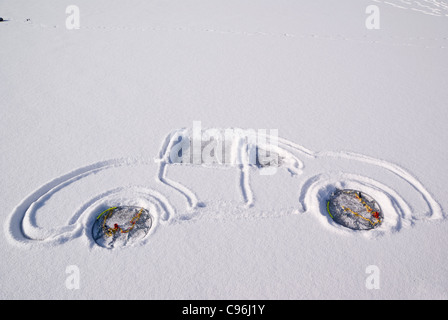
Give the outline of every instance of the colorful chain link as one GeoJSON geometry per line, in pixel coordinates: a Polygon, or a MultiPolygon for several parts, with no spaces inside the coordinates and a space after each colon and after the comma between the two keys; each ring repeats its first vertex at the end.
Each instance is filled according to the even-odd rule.
{"type": "Polygon", "coordinates": [[[132,231],[142,214],[144,209],[142,208],[130,221],[131,226],[127,229],[123,230],[118,224],[114,224],[114,228],[108,227],[106,224],[107,220],[111,217],[114,211],[118,207],[114,207],[106,210],[102,213],[99,215],[97,219],[104,215],[102,226],[104,233],[107,237],[110,237],[114,235],[119,231],[124,234],[129,232],[132,231]]]}

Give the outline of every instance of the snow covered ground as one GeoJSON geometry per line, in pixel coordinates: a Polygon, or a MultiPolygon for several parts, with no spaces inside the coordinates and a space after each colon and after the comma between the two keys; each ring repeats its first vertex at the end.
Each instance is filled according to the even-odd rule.
{"type": "Polygon", "coordinates": [[[398,299],[448,299],[447,205],[448,111],[448,2],[443,0],[348,0],[344,1],[200,0],[130,1],[0,0],[0,80],[1,228],[0,298],[5,299],[398,299]],[[174,130],[193,127],[200,122],[202,129],[242,128],[277,132],[283,149],[297,154],[299,175],[280,167],[273,175],[262,175],[256,168],[197,165],[161,165],[167,135],[174,130]],[[103,210],[118,205],[143,206],[153,213],[154,224],[147,238],[134,246],[110,249],[97,246],[91,236],[92,223],[103,210]],[[356,232],[337,225],[326,215],[325,200],[333,189],[347,187],[360,188],[380,201],[386,219],[376,231],[356,232]],[[69,29],[76,20],[71,5],[79,9],[79,28],[69,29]]]}

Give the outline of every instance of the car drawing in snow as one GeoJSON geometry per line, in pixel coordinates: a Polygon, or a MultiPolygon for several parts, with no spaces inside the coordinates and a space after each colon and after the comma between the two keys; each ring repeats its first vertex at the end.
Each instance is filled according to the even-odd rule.
{"type": "Polygon", "coordinates": [[[57,244],[85,235],[92,242],[108,248],[115,248],[118,244],[105,238],[121,239],[119,247],[138,242],[145,243],[151,233],[157,226],[188,218],[188,214],[193,215],[207,206],[207,202],[200,199],[192,188],[172,178],[169,173],[171,167],[198,167],[207,170],[224,168],[236,174],[242,203],[249,215],[257,203],[252,181],[254,173],[268,178],[277,174],[279,170],[286,171],[296,186],[284,191],[294,193],[293,214],[314,214],[325,224],[338,230],[353,232],[334,220],[330,210],[330,197],[339,190],[360,190],[352,194],[354,199],[358,199],[361,208],[374,218],[366,218],[349,207],[343,207],[342,214],[352,215],[352,219],[363,219],[365,227],[380,233],[396,231],[421,219],[439,219],[444,217],[442,208],[421,183],[411,174],[399,166],[387,161],[360,154],[343,151],[327,151],[315,152],[288,140],[278,137],[278,131],[254,130],[234,128],[223,129],[217,128],[202,129],[199,123],[194,123],[193,127],[174,130],[165,137],[156,159],[155,186],[123,186],[107,190],[90,198],[74,211],[67,225],[49,230],[36,225],[37,212],[49,198],[64,188],[85,178],[109,169],[137,165],[155,164],[137,159],[117,159],[104,161],[72,171],[47,183],[25,198],[13,211],[8,222],[9,238],[16,243],[26,245],[38,243],[57,244]],[[185,208],[175,207],[171,201],[174,193],[185,201],[185,208]],[[177,220],[179,211],[183,212],[183,218],[177,220]],[[378,203],[378,209],[372,209],[378,203]],[[112,221],[115,214],[116,223],[112,221]]]}

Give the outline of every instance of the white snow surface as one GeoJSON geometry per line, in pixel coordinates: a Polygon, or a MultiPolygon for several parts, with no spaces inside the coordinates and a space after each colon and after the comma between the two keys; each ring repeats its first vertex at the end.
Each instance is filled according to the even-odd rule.
{"type": "MultiPolygon", "coordinates": [[[[347,0],[343,1],[243,0],[137,0],[38,0],[0,0],[0,105],[1,230],[0,299],[448,299],[448,228],[447,219],[448,142],[448,0],[347,0]],[[170,164],[164,157],[170,146],[170,132],[192,133],[189,128],[200,121],[203,129],[220,132],[229,127],[279,132],[279,154],[291,161],[271,175],[262,175],[257,168],[232,162],[230,166],[170,164]],[[109,207],[125,205],[146,207],[155,219],[147,238],[135,245],[111,249],[96,246],[90,232],[97,215],[109,207]],[[325,201],[334,188],[357,188],[374,197],[381,205],[386,220],[373,231],[352,231],[334,223],[326,212],[325,201]],[[367,7],[376,4],[380,13],[380,30],[366,29],[367,7]],[[80,29],[70,30],[66,28],[69,4],[80,8],[80,29]],[[70,290],[66,285],[69,265],[79,267],[80,289],[70,290]],[[379,267],[379,289],[368,289],[369,266],[379,267]]],[[[232,153],[248,147],[236,141],[232,153]]]]}

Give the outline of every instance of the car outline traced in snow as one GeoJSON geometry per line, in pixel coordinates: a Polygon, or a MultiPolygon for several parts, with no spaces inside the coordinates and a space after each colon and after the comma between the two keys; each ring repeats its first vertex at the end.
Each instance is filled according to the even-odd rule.
{"type": "MultiPolygon", "coordinates": [[[[192,189],[168,177],[168,167],[176,165],[202,166],[207,169],[222,166],[236,169],[240,180],[240,189],[245,209],[250,210],[256,203],[251,186],[251,174],[256,171],[266,175],[275,174],[276,170],[285,169],[293,176],[298,178],[298,195],[295,213],[318,212],[318,216],[328,225],[338,228],[325,213],[325,201],[335,189],[347,187],[366,191],[383,204],[381,204],[385,212],[385,224],[378,228],[380,232],[395,231],[420,219],[414,214],[413,207],[396,191],[387,185],[391,178],[399,180],[413,190],[426,208],[423,219],[444,219],[444,212],[438,203],[420,182],[408,172],[400,167],[387,161],[373,158],[365,155],[342,151],[337,152],[329,151],[314,152],[288,140],[260,131],[235,128],[224,129],[214,128],[206,129],[185,128],[175,130],[166,136],[155,161],[158,166],[155,181],[182,195],[188,206],[180,210],[192,213],[202,209],[207,204],[200,201],[192,189]],[[195,163],[195,152],[188,153],[190,161],[185,161],[185,151],[188,151],[195,139],[195,135],[202,142],[197,149],[201,155],[212,140],[215,148],[221,141],[227,161],[223,163],[213,161],[204,164],[202,157],[195,163]],[[353,171],[354,164],[372,168],[380,172],[383,182],[353,171]],[[278,159],[267,164],[259,160],[260,150],[270,154],[270,160],[278,159]],[[334,171],[323,170],[322,161],[336,167],[334,171]],[[307,173],[307,166],[313,167],[314,171],[307,173]],[[232,132],[230,139],[226,136],[226,132],[232,132]],[[342,169],[342,163],[350,169],[342,169]]],[[[143,186],[134,186],[120,187],[98,194],[80,206],[73,214],[68,225],[48,230],[38,227],[35,218],[39,205],[63,188],[90,175],[112,168],[153,163],[147,160],[135,159],[112,159],[74,170],[47,183],[25,198],[12,212],[6,226],[8,238],[14,243],[27,246],[37,244],[59,244],[83,235],[90,237],[89,229],[93,224],[100,208],[104,210],[104,200],[126,193],[131,197],[147,200],[156,225],[160,223],[165,224],[176,220],[177,212],[168,197],[158,190],[143,186]]]]}

